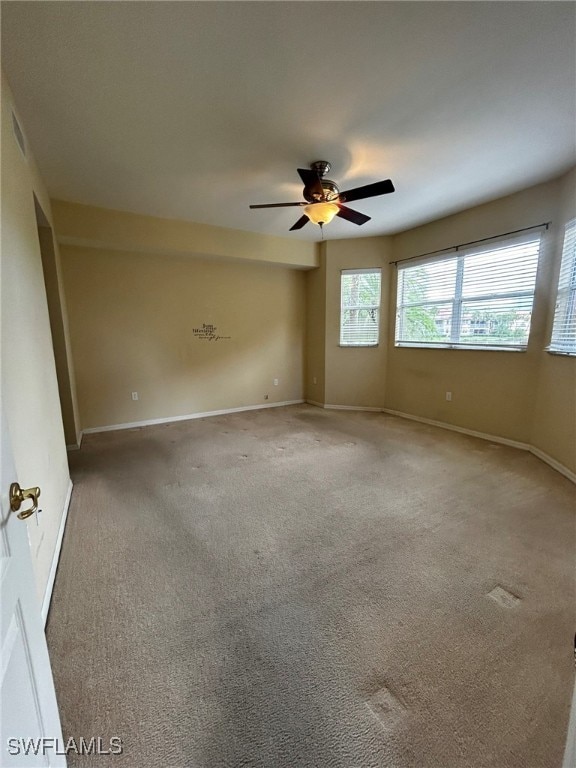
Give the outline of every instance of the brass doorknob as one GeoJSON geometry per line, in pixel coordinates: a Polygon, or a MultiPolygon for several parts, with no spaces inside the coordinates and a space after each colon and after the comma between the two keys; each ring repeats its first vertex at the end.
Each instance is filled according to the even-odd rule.
{"type": "Polygon", "coordinates": [[[21,506],[24,501],[29,499],[33,502],[31,507],[20,512],[17,517],[22,520],[26,519],[36,512],[38,508],[38,498],[42,490],[38,487],[33,487],[26,489],[22,489],[18,483],[15,482],[10,485],[10,507],[13,512],[18,512],[21,506]]]}

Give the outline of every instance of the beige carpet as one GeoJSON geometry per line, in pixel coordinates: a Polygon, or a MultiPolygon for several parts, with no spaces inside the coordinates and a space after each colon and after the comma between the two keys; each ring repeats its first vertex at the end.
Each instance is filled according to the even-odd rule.
{"type": "Polygon", "coordinates": [[[560,768],[573,684],[573,638],[576,625],[574,569],[576,521],[576,487],[528,453],[382,414],[325,411],[309,406],[293,406],[90,436],[72,459],[74,492],[48,626],[48,636],[65,737],[118,736],[125,742],[122,757],[69,757],[69,765],[144,768],[560,768]]]}

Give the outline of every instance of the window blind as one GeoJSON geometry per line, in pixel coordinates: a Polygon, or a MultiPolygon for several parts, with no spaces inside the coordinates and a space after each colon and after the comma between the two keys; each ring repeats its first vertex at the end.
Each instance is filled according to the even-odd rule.
{"type": "Polygon", "coordinates": [[[548,349],[553,351],[576,355],[576,218],[566,224],[554,319],[551,342],[548,349]]]}
{"type": "Polygon", "coordinates": [[[377,346],[379,341],[381,278],[381,269],[360,269],[358,270],[342,270],[341,275],[341,304],[340,327],[340,346],[377,346]]]}
{"type": "Polygon", "coordinates": [[[533,232],[519,237],[466,248],[460,251],[398,264],[396,334],[396,346],[415,346],[508,349],[524,349],[528,342],[541,235],[533,232]]]}

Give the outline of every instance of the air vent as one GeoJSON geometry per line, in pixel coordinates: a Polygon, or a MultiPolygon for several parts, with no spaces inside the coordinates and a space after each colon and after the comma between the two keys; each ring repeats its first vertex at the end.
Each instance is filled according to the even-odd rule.
{"type": "Polygon", "coordinates": [[[23,155],[26,156],[26,146],[23,132],[17,119],[13,111],[12,114],[12,120],[14,135],[23,155]]]}

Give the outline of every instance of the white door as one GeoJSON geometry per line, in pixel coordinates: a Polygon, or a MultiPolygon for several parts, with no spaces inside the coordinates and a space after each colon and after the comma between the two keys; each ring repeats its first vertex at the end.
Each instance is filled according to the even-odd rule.
{"type": "MultiPolygon", "coordinates": [[[[0,412],[1,428],[0,479],[1,485],[0,585],[1,589],[0,622],[1,701],[0,708],[0,764],[2,768],[47,766],[60,768],[66,765],[63,749],[62,734],[53,681],[39,603],[36,595],[27,530],[27,523],[10,510],[9,493],[11,483],[17,481],[6,422],[0,412]]],[[[21,509],[29,507],[31,503],[28,499],[21,509]]],[[[28,483],[34,478],[25,478],[28,483]]]]}

